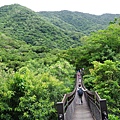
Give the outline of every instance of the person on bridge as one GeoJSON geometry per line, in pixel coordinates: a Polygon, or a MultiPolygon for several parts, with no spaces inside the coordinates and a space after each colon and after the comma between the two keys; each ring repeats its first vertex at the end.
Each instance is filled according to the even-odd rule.
{"type": "Polygon", "coordinates": [[[85,91],[87,91],[87,89],[84,89],[81,84],[81,82],[78,86],[77,90],[79,98],[80,98],[80,104],[83,104],[83,100],[82,99],[84,90],[85,91]]]}

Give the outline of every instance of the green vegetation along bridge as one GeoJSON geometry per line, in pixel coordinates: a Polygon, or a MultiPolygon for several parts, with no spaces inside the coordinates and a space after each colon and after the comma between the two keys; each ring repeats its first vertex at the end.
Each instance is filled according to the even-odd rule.
{"type": "Polygon", "coordinates": [[[76,76],[76,82],[74,90],[70,93],[69,94],[65,94],[61,102],[57,102],[57,108],[58,116],[58,120],[108,120],[108,115],[106,101],[105,99],[101,99],[97,93],[98,92],[85,91],[83,97],[83,104],[80,105],[79,103],[80,103],[79,97],[77,93],[77,88],[80,81],[82,83],[82,87],[85,89],[86,89],[84,85],[82,80],[82,76],[79,74],[81,73],[77,73],[76,76]]]}

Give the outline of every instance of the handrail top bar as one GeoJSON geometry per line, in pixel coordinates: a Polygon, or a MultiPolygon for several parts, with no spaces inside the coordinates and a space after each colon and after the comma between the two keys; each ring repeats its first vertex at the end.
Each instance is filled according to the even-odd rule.
{"type": "Polygon", "coordinates": [[[107,99],[100,99],[100,101],[105,101],[107,99]]]}
{"type": "Polygon", "coordinates": [[[57,104],[62,104],[64,102],[57,102],[57,104]]]}
{"type": "Polygon", "coordinates": [[[76,89],[77,83],[77,81],[74,89],[72,92],[66,94],[65,93],[63,98],[62,100],[63,104],[65,102],[67,97],[71,96],[76,90],[77,88],[76,89]]]}
{"type": "Polygon", "coordinates": [[[96,91],[95,92],[93,91],[86,90],[88,91],[85,91],[91,95],[95,95],[99,101],[103,101],[107,99],[101,98],[100,97],[96,91]]]}
{"type": "Polygon", "coordinates": [[[75,88],[72,92],[65,94],[62,100],[63,104],[64,102],[65,104],[66,98],[70,97],[74,92],[75,94],[75,92],[77,88],[75,88]]]}
{"type": "Polygon", "coordinates": [[[96,92],[92,91],[87,90],[88,93],[92,95],[95,95],[95,93],[96,92]]]}
{"type": "Polygon", "coordinates": [[[101,99],[97,92],[95,90],[95,93],[98,99],[100,100],[101,99]]]}
{"type": "Polygon", "coordinates": [[[100,97],[96,91],[95,92],[95,93],[99,101],[103,101],[107,99],[101,98],[100,97]]]}
{"type": "Polygon", "coordinates": [[[68,94],[64,94],[64,96],[62,100],[63,103],[66,99],[65,99],[67,95],[68,94]]]}

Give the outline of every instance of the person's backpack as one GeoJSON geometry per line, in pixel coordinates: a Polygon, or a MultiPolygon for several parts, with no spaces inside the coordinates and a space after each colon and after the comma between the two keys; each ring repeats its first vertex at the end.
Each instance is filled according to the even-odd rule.
{"type": "Polygon", "coordinates": [[[78,93],[79,96],[83,95],[83,91],[82,88],[79,88],[78,93]]]}

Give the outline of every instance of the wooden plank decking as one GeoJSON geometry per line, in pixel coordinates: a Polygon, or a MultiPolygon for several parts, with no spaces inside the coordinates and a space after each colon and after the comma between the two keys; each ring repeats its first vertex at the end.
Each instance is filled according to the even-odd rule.
{"type": "Polygon", "coordinates": [[[78,95],[77,94],[77,99],[76,103],[75,112],[74,112],[72,120],[94,120],[92,116],[86,101],[84,95],[83,96],[83,104],[79,104],[80,102],[78,95]]]}

